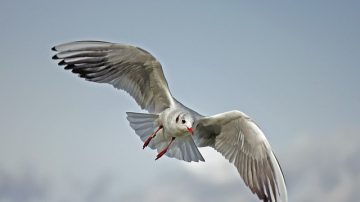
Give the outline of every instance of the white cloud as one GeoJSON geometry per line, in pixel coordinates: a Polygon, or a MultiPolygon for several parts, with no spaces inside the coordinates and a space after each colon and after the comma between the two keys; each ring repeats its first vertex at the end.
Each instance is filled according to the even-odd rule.
{"type": "Polygon", "coordinates": [[[295,139],[292,148],[289,152],[287,157],[284,162],[287,165],[283,166],[288,177],[289,195],[290,201],[326,201],[330,202],[345,201],[351,201],[358,196],[357,186],[360,187],[360,162],[357,160],[360,155],[360,137],[355,133],[350,133],[341,135],[325,136],[304,136],[300,139],[295,139]]]}
{"type": "Polygon", "coordinates": [[[181,162],[181,165],[189,171],[190,173],[204,181],[208,181],[208,182],[220,184],[227,183],[231,183],[240,179],[237,171],[235,167],[219,153],[213,149],[208,147],[206,148],[199,148],[202,154],[205,159],[205,162],[196,163],[196,162],[189,163],[185,162],[181,162]]]}
{"type": "Polygon", "coordinates": [[[38,175],[39,174],[31,170],[27,170],[21,173],[17,173],[7,172],[3,170],[0,170],[0,201],[3,202],[7,201],[10,202],[30,202],[35,201],[37,202],[44,201],[48,195],[48,190],[49,192],[47,180],[44,179],[38,175]]]}
{"type": "MultiPolygon", "coordinates": [[[[167,201],[177,202],[214,201],[238,201],[255,202],[259,201],[244,184],[234,167],[218,153],[210,148],[200,149],[206,159],[206,163],[187,163],[165,158],[162,162],[157,162],[156,167],[161,168],[151,179],[147,179],[137,186],[132,185],[130,191],[121,189],[131,182],[121,181],[117,173],[99,173],[95,179],[80,179],[74,180],[69,177],[60,182],[56,179],[53,179],[39,175],[39,171],[34,172],[12,173],[1,171],[0,176],[0,202],[44,201],[72,201],[85,202],[100,201],[104,202],[121,201],[133,202],[138,201],[156,202],[167,201]],[[168,164],[174,165],[169,167],[162,167],[168,164]],[[21,198],[18,193],[23,193],[21,198]]],[[[289,142],[281,154],[280,162],[284,171],[288,187],[289,202],[315,202],[319,201],[336,202],[352,202],[358,199],[358,187],[360,187],[360,162],[358,158],[360,154],[359,136],[354,133],[349,134],[322,136],[305,135],[289,142]]],[[[138,179],[134,183],[142,182],[138,179]]]]}

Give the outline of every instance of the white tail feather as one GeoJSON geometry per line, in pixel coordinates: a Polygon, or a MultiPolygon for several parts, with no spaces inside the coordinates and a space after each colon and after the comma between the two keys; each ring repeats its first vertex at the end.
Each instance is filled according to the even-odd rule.
{"type": "Polygon", "coordinates": [[[193,161],[197,162],[201,161],[205,161],[197,147],[194,142],[191,136],[185,136],[183,137],[177,137],[174,141],[169,149],[166,154],[167,156],[172,157],[189,162],[193,161]]]}
{"type": "MultiPolygon", "coordinates": [[[[147,114],[141,113],[127,112],[127,119],[130,123],[130,125],[135,131],[135,132],[140,138],[144,143],[148,137],[155,131],[158,126],[156,123],[159,116],[155,114],[147,114]]],[[[150,148],[155,149],[154,141],[151,141],[149,145],[150,148]]],[[[157,136],[159,135],[161,131],[160,131],[157,136]]],[[[159,139],[159,138],[155,138],[157,139],[159,139]]]]}

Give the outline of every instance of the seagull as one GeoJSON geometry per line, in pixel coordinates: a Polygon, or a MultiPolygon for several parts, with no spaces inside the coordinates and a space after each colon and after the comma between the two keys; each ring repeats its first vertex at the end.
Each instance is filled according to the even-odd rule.
{"type": "Polygon", "coordinates": [[[267,139],[257,124],[247,115],[240,111],[234,110],[210,116],[204,116],[187,107],[175,99],[171,94],[160,63],[152,54],[142,48],[130,45],[98,41],[75,41],[54,46],[52,50],[57,52],[52,59],[61,61],[57,64],[74,73],[88,81],[99,83],[107,83],[118,89],[124,90],[132,96],[140,107],[148,111],[148,113],[127,112],[127,118],[131,127],[144,143],[143,148],[148,147],[157,151],[156,161],[164,155],[188,162],[193,162],[205,161],[197,147],[211,147],[220,153],[231,163],[236,167],[246,186],[264,202],[287,202],[287,192],[284,177],[278,161],[267,139]]]}

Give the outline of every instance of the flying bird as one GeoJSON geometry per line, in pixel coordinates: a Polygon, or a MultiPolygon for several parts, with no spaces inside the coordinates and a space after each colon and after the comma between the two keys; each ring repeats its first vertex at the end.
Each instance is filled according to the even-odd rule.
{"type": "Polygon", "coordinates": [[[170,91],[161,66],[158,60],[147,51],[141,48],[129,45],[98,41],[77,41],[53,46],[52,50],[57,52],[52,59],[60,59],[59,65],[89,81],[100,83],[107,83],[130,94],[141,108],[146,110],[150,113],[143,113],[127,112],[127,118],[131,127],[144,143],[143,149],[147,147],[157,150],[156,160],[164,155],[189,162],[194,162],[205,161],[197,147],[211,147],[218,151],[236,167],[246,186],[264,202],[287,202],[287,192],[283,174],[269,143],[261,130],[255,122],[243,112],[235,110],[222,113],[211,116],[204,116],[187,107],[174,98],[170,91]]]}

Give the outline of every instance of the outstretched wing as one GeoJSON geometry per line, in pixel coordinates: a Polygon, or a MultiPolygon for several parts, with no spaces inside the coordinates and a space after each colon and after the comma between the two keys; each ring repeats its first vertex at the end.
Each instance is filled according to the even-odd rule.
{"type": "Polygon", "coordinates": [[[265,202],[272,202],[277,201],[287,202],[287,193],[284,178],[279,164],[268,142],[260,128],[245,114],[239,111],[231,111],[209,117],[202,118],[197,121],[196,132],[194,140],[198,146],[211,146],[222,154],[227,159],[234,164],[246,184],[259,198],[265,202]]]}
{"type": "Polygon", "coordinates": [[[61,59],[58,65],[66,65],[64,68],[70,70],[86,80],[101,83],[108,83],[112,85],[116,88],[124,90],[130,94],[142,108],[147,110],[151,113],[158,113],[175,104],[169,90],[168,85],[163,73],[161,65],[150,53],[140,48],[132,46],[98,41],[79,41],[62,44],[54,47],[51,49],[58,52],[52,59],[61,59]]]}

